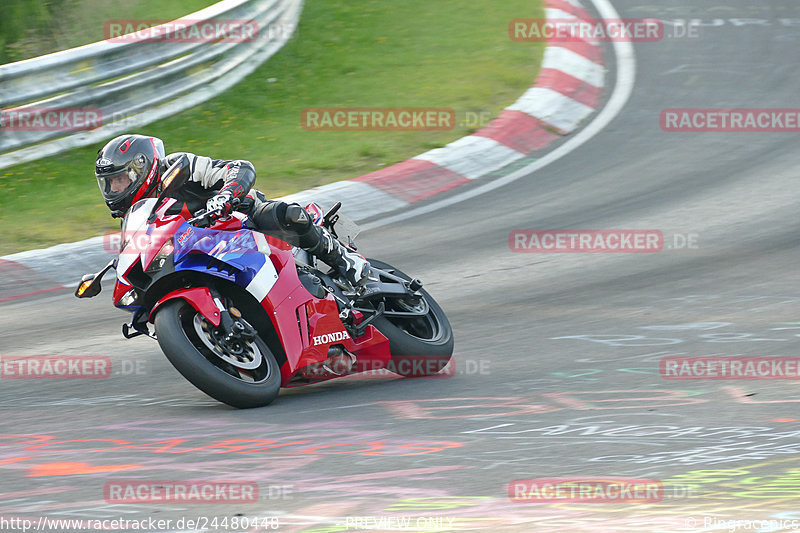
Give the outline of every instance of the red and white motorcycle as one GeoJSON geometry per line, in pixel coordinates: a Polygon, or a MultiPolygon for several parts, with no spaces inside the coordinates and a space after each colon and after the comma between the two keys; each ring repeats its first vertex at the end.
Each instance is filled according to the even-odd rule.
{"type": "MultiPolygon", "coordinates": [[[[157,198],[143,199],[132,206],[123,221],[121,250],[117,258],[96,274],[85,275],[75,293],[78,298],[94,297],[101,291],[101,278],[114,267],[117,273],[113,296],[114,306],[134,313],[130,324],[123,325],[123,335],[128,338],[146,334],[156,339],[165,355],[181,374],[203,392],[223,403],[239,408],[265,406],[275,399],[281,387],[294,387],[361,372],[385,369],[409,377],[437,374],[450,362],[454,344],[452,329],[442,309],[422,287],[422,282],[381,261],[369,259],[373,270],[365,286],[355,288],[304,251],[246,227],[247,217],[239,212],[217,221],[218,212],[204,212],[189,220],[179,215],[166,215],[175,200],[170,197],[189,177],[183,162],[178,162],[165,172],[163,193],[157,198]]],[[[353,248],[358,226],[338,212],[338,203],[325,213],[315,203],[305,207],[317,224],[326,226],[344,245],[353,248]]]]}

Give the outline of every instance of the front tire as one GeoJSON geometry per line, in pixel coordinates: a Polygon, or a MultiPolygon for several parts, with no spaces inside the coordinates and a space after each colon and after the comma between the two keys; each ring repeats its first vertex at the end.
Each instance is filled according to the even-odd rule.
{"type": "Polygon", "coordinates": [[[165,303],[157,312],[154,321],[159,345],[169,361],[189,382],[208,395],[221,402],[240,409],[267,406],[279,395],[281,377],[279,366],[267,344],[258,336],[244,346],[243,352],[247,357],[242,356],[240,361],[214,347],[213,336],[213,326],[199,313],[184,300],[179,299],[165,303]]]}
{"type": "MultiPolygon", "coordinates": [[[[450,361],[454,347],[454,340],[452,328],[443,310],[427,291],[421,289],[424,305],[428,311],[425,316],[413,319],[400,318],[381,316],[372,323],[390,342],[391,358],[391,371],[405,377],[420,377],[438,374],[450,361]]],[[[409,281],[409,276],[389,264],[369,258],[369,264],[409,281]]],[[[387,310],[396,306],[398,311],[408,311],[397,299],[386,299],[387,310]]]]}

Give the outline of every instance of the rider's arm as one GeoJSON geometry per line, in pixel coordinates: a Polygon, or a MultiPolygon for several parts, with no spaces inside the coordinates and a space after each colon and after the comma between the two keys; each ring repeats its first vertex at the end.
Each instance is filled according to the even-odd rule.
{"type": "MultiPolygon", "coordinates": [[[[253,165],[247,160],[214,160],[208,157],[185,153],[190,162],[191,174],[190,180],[199,183],[202,187],[218,194],[224,191],[230,192],[233,198],[242,199],[248,193],[255,183],[256,173],[253,165]]],[[[178,153],[167,156],[168,165],[184,153],[178,153]]]]}

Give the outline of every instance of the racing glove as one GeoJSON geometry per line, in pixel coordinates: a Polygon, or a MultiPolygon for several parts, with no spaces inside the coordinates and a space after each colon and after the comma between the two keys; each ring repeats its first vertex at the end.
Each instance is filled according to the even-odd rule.
{"type": "Polygon", "coordinates": [[[208,200],[206,207],[208,211],[219,211],[219,218],[229,215],[233,209],[232,198],[233,200],[233,194],[229,191],[222,191],[208,200]]]}

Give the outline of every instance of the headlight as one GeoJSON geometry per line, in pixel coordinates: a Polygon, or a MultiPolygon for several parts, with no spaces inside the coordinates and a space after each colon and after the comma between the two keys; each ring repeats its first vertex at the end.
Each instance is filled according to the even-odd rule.
{"type": "Polygon", "coordinates": [[[129,306],[134,305],[138,298],[137,294],[136,289],[131,289],[122,296],[119,301],[119,305],[124,306],[129,306]]]}
{"type": "Polygon", "coordinates": [[[165,264],[167,260],[174,250],[174,246],[171,238],[166,241],[149,266],[146,271],[148,273],[154,272],[160,270],[165,264]]]}

